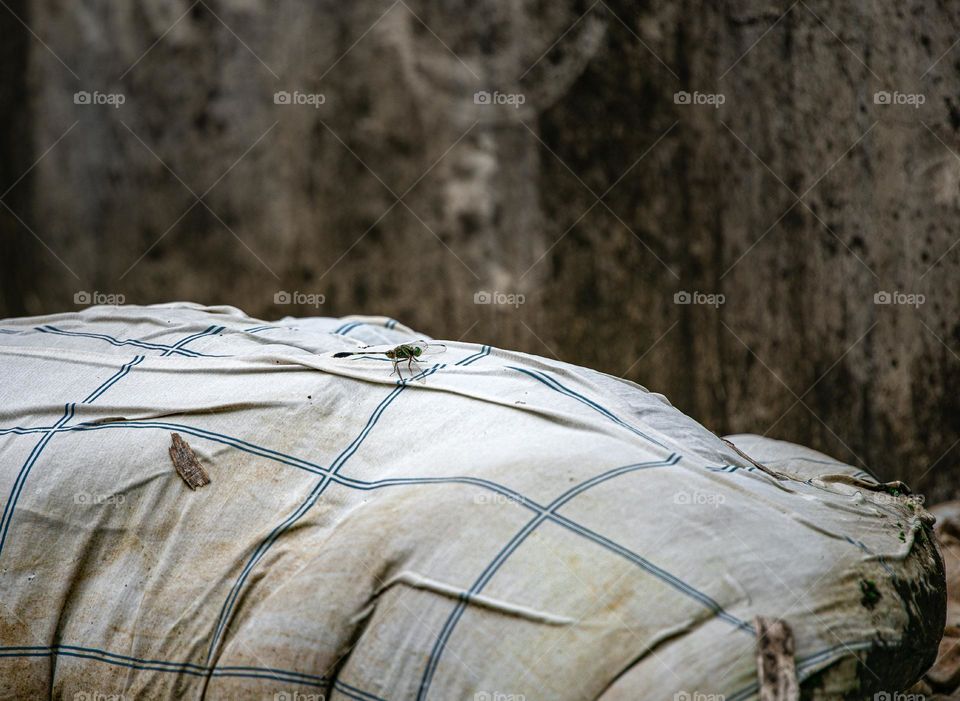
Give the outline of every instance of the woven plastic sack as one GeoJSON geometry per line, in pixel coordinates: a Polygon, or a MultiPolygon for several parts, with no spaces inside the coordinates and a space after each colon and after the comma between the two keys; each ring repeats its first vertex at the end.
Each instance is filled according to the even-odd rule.
{"type": "Polygon", "coordinates": [[[796,671],[805,688],[834,693],[902,688],[932,662],[943,625],[943,570],[922,505],[846,465],[797,446],[750,436],[732,438],[744,455],[671,406],[663,396],[598,372],[531,355],[453,341],[432,342],[429,354],[395,368],[383,351],[424,336],[386,318],[254,320],[234,308],[175,304],[147,307],[95,307],[80,312],[0,321],[0,698],[127,699],[195,698],[531,701],[535,699],[747,699],[757,697],[755,616],[786,620],[796,639],[796,671]],[[192,490],[173,463],[190,450],[210,483],[192,490]],[[186,447],[171,453],[175,433],[186,447]]]}

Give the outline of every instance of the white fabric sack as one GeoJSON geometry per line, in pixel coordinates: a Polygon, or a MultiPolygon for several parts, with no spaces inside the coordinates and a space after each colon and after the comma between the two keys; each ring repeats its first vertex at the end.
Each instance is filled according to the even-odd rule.
{"type": "Polygon", "coordinates": [[[399,379],[383,350],[425,336],[383,317],[285,319],[268,325],[235,309],[180,303],[146,307],[106,307],[0,323],[0,698],[129,699],[197,698],[532,701],[536,699],[747,699],[757,697],[754,617],[783,618],[795,632],[798,677],[834,691],[901,688],[931,663],[943,624],[943,571],[924,510],[914,501],[876,489],[869,475],[806,448],[753,436],[734,436],[738,448],[782,476],[772,476],[670,405],[663,396],[599,372],[523,353],[445,340],[399,379]],[[193,492],[179,476],[168,452],[174,432],[192,446],[212,483],[193,492]],[[332,357],[370,344],[369,354],[332,357]]]}

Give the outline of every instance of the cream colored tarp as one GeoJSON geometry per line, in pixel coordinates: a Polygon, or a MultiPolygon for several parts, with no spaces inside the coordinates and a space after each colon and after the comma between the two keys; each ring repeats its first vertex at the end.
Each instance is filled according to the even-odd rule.
{"type": "Polygon", "coordinates": [[[904,682],[936,651],[939,563],[915,503],[874,490],[869,476],[808,449],[749,436],[733,437],[741,449],[783,476],[775,479],[653,392],[598,372],[527,354],[450,341],[398,380],[382,350],[424,336],[385,318],[254,320],[234,308],[173,305],[109,308],[0,322],[0,697],[10,698],[476,699],[747,699],[756,696],[754,616],[783,617],[795,631],[800,679],[832,666],[836,685],[904,682]],[[174,470],[168,450],[175,432],[191,445],[212,483],[192,492],[174,470]],[[371,354],[334,358],[369,344],[371,354]]]}

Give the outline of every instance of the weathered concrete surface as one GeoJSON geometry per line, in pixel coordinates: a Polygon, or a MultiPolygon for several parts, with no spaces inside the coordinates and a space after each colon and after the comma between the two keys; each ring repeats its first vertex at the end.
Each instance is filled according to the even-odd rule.
{"type": "Polygon", "coordinates": [[[917,2],[760,4],[529,2],[245,2],[152,0],[126,5],[40,1],[9,4],[40,38],[32,38],[6,9],[1,13],[4,122],[0,187],[5,190],[78,120],[77,124],[3,199],[24,222],[0,208],[4,256],[0,315],[70,309],[76,290],[122,293],[130,303],[180,299],[232,303],[255,315],[385,313],[435,334],[519,348],[623,374],[668,395],[678,406],[718,432],[754,431],[805,443],[940,497],[957,496],[960,358],[960,250],[955,223],[960,201],[960,46],[960,8],[917,2]],[[123,93],[122,107],[73,104],[75,90],[123,93]],[[278,290],[324,294],[323,307],[274,305],[278,290]],[[473,304],[479,289],[526,296],[521,307],[473,304]],[[273,104],[279,90],[325,95],[320,107],[273,104]],[[721,307],[673,304],[677,291],[725,295],[721,307]],[[873,304],[878,291],[925,294],[921,306],[873,304]],[[476,90],[524,95],[523,105],[476,105],[476,90]],[[722,106],[675,104],[679,90],[724,95],[722,106]],[[874,104],[879,90],[925,96],[922,106],[874,104]],[[24,228],[28,225],[76,274],[76,278],[24,228]]]}

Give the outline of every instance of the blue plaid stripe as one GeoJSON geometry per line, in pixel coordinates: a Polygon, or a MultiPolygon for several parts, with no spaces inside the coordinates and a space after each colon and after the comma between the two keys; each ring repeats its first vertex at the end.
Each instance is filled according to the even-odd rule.
{"type": "Polygon", "coordinates": [[[178,342],[162,354],[162,356],[168,356],[173,353],[184,349],[187,344],[202,337],[219,333],[223,331],[225,327],[221,326],[211,326],[203,331],[187,337],[178,342]]]}
{"type": "Polygon", "coordinates": [[[333,477],[356,451],[379,420],[386,409],[401,393],[407,386],[409,382],[434,373],[444,366],[434,366],[407,380],[397,380],[397,386],[379,404],[360,433],[340,454],[334,461],[328,471],[298,508],[280,524],[273,529],[254,551],[228,595],[221,610],[210,644],[207,657],[209,663],[226,626],[237,598],[249,574],[279,536],[285,532],[305,514],[313,506],[323,493],[333,477]]]}
{"type": "Polygon", "coordinates": [[[624,421],[596,402],[569,388],[545,373],[512,366],[507,366],[511,369],[520,372],[533,378],[550,388],[583,403],[619,425],[659,447],[666,449],[666,446],[624,421]]]}
{"type": "Polygon", "coordinates": [[[558,509],[580,494],[597,485],[619,476],[639,470],[676,465],[680,458],[679,454],[673,454],[665,460],[622,466],[593,477],[567,490],[517,532],[488,565],[452,611],[435,643],[423,675],[418,695],[418,701],[425,701],[441,656],[456,625],[461,618],[471,598],[481,592],[504,563],[539,525],[549,519],[582,534],[590,533],[594,541],[604,541],[620,554],[629,553],[628,559],[663,581],[708,607],[716,615],[732,623],[739,629],[751,635],[756,634],[749,624],[727,613],[719,603],[672,575],[607,539],[556,513],[558,509]]]}
{"type": "Polygon", "coordinates": [[[75,407],[74,403],[65,404],[64,413],[60,420],[43,435],[31,452],[19,472],[5,506],[0,524],[0,555],[2,553],[14,512],[15,507],[30,471],[45,448],[55,434],[56,430],[66,424],[73,415],[75,407]]]}
{"type": "MultiPolygon", "coordinates": [[[[58,422],[47,430],[32,451],[20,471],[5,505],[3,515],[0,521],[0,556],[6,543],[16,506],[28,476],[41,454],[55,434],[65,427],[72,418],[77,403],[70,403],[66,405],[64,414],[58,422]]],[[[143,356],[137,356],[114,375],[99,386],[84,399],[82,403],[92,402],[129,373],[133,366],[142,361],[143,356]]],[[[70,332],[62,332],[49,325],[45,327],[37,327],[36,330],[54,333],[64,333],[68,335],[90,335],[70,332]]],[[[176,347],[197,337],[196,333],[180,341],[177,345],[165,347],[180,353],[190,352],[176,347]]],[[[122,342],[112,339],[118,345],[136,345],[142,341],[126,341],[122,342]]],[[[113,338],[95,333],[94,337],[113,338]]],[[[209,332],[216,327],[210,327],[204,333],[209,332]]],[[[15,430],[14,433],[23,433],[15,430]]]]}
{"type": "Polygon", "coordinates": [[[103,384],[95,390],[82,401],[83,404],[91,403],[101,396],[105,392],[114,384],[127,375],[133,367],[137,365],[144,360],[145,356],[139,355],[133,358],[130,362],[122,366],[120,370],[112,376],[103,384]]]}
{"type": "Polygon", "coordinates": [[[384,701],[380,697],[364,691],[358,688],[339,681],[335,685],[336,689],[348,697],[357,701],[384,701]]]}
{"type": "Polygon", "coordinates": [[[333,332],[334,334],[339,335],[347,335],[351,331],[359,326],[366,325],[365,322],[353,321],[342,325],[333,332]]]}
{"type": "Polygon", "coordinates": [[[114,653],[97,648],[62,644],[49,646],[0,646],[0,658],[9,658],[66,656],[93,660],[102,663],[137,670],[154,671],[203,677],[234,677],[263,679],[319,688],[328,688],[331,684],[343,693],[368,701],[384,701],[383,699],[339,680],[334,681],[322,676],[271,667],[247,666],[225,666],[214,668],[187,662],[176,662],[152,659],[146,659],[114,653]]]}
{"type": "Polygon", "coordinates": [[[458,366],[467,366],[490,354],[491,348],[489,345],[483,345],[481,350],[455,363],[458,366]]]}
{"type": "Polygon", "coordinates": [[[37,332],[66,336],[96,339],[104,341],[118,347],[128,345],[150,350],[164,351],[164,356],[169,351],[179,355],[190,357],[223,357],[221,356],[213,356],[195,351],[177,348],[168,345],[149,342],[137,339],[119,339],[106,334],[72,331],[68,331],[49,325],[34,328],[37,332]]]}
{"type": "Polygon", "coordinates": [[[708,465],[704,468],[712,472],[719,472],[732,474],[740,470],[744,470],[748,472],[753,472],[757,469],[753,466],[748,466],[746,467],[730,464],[724,465],[708,465]]]}

